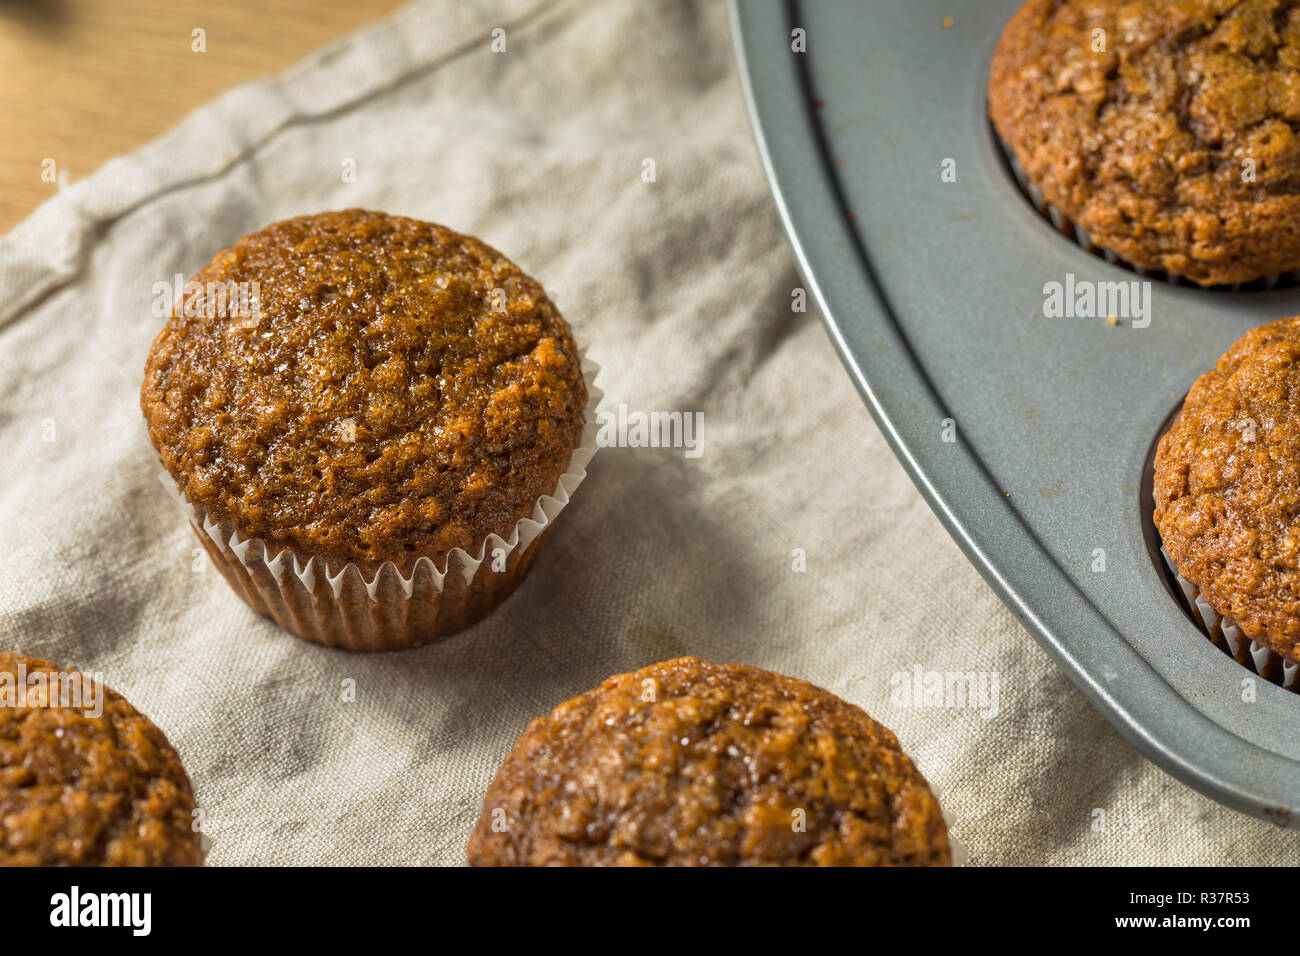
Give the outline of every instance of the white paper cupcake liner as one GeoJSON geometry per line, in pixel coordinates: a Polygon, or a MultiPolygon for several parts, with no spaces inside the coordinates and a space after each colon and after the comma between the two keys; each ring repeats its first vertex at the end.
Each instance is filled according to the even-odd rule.
{"type": "Polygon", "coordinates": [[[453,549],[440,569],[429,556],[419,556],[405,574],[393,562],[386,562],[368,579],[354,562],[334,567],[318,556],[308,556],[286,547],[273,554],[261,539],[241,536],[229,521],[217,521],[185,496],[164,471],[164,483],[177,497],[205,549],[232,588],[255,610],[307,641],[357,651],[380,651],[414,647],[444,638],[475,623],[505,599],[524,577],[541,542],[586,476],[586,468],[597,449],[597,411],[604,392],[594,384],[600,368],[581,351],[581,370],[589,392],[582,438],[552,493],[539,497],[530,516],[520,519],[506,538],[492,533],[475,550],[453,549]]]}
{"type": "MultiPolygon", "coordinates": [[[[1188,278],[1160,270],[1140,267],[1114,252],[1095,243],[1087,231],[1076,223],[1058,207],[1047,200],[1039,186],[1030,179],[1013,151],[994,131],[994,138],[1021,191],[1040,214],[1049,221],[1056,230],[1088,252],[1104,259],[1108,262],[1131,271],[1142,277],[1175,285],[1206,288],[1188,278]]],[[[1262,277],[1244,282],[1209,287],[1232,291],[1262,291],[1280,287],[1284,288],[1300,284],[1300,270],[1262,277]]]]}
{"type": "Polygon", "coordinates": [[[1263,644],[1248,637],[1231,617],[1218,613],[1202,596],[1197,586],[1182,576],[1163,546],[1160,551],[1166,565],[1173,574],[1186,601],[1186,608],[1211,641],[1241,664],[1260,676],[1289,690],[1300,693],[1300,666],[1276,653],[1263,644]]]}
{"type": "Polygon", "coordinates": [[[946,826],[951,856],[951,863],[953,867],[964,866],[969,860],[969,851],[967,846],[953,835],[952,829],[957,819],[956,815],[947,808],[942,794],[934,784],[928,782],[931,792],[939,804],[942,817],[946,826]]]}

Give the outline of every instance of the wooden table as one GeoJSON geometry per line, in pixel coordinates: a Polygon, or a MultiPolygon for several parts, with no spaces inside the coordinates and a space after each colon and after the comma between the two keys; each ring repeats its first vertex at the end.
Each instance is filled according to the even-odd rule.
{"type": "Polygon", "coordinates": [[[235,84],[286,68],[310,51],[401,5],[399,0],[207,0],[0,0],[0,235],[9,230],[58,189],[41,176],[50,159],[56,172],[74,181],[88,175],[109,158],[132,149],[163,133],[186,113],[235,84]],[[194,30],[202,30],[206,52],[194,52],[194,30]]]}

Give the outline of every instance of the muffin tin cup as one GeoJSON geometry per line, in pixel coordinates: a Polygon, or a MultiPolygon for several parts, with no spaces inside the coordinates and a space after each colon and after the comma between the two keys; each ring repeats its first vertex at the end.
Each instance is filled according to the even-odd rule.
{"type": "Polygon", "coordinates": [[[1189,612],[1198,626],[1213,643],[1239,663],[1263,678],[1293,692],[1300,693],[1300,667],[1245,634],[1232,617],[1218,613],[1202,596],[1198,587],[1181,575],[1166,550],[1162,546],[1161,554],[1168,568],[1174,576],[1189,612]]]}
{"type": "MultiPolygon", "coordinates": [[[[994,139],[1022,193],[1039,213],[1050,222],[1054,229],[1089,253],[1100,257],[1110,263],[1134,272],[1144,278],[1197,288],[1207,288],[1189,279],[1161,270],[1140,267],[1110,250],[1095,243],[1088,232],[1076,223],[1057,206],[1048,201],[1040,187],[1030,179],[1013,151],[994,131],[994,139]]],[[[1300,285],[1300,269],[1227,285],[1212,286],[1208,288],[1232,291],[1259,291],[1300,285]]]]}
{"type": "Polygon", "coordinates": [[[368,579],[355,563],[332,567],[323,559],[286,548],[273,555],[260,539],[241,537],[229,521],[217,521],[181,493],[168,476],[165,484],[175,492],[203,546],[232,589],[253,609],[306,641],[352,651],[372,652],[411,648],[442,639],[477,622],[506,598],[525,577],[546,534],[586,476],[586,467],[597,450],[596,414],[603,392],[593,385],[600,368],[583,354],[580,362],[589,393],[583,435],[553,493],[539,497],[530,516],[519,520],[507,538],[492,534],[471,551],[453,548],[441,570],[429,555],[418,557],[407,574],[388,561],[368,579]]]}

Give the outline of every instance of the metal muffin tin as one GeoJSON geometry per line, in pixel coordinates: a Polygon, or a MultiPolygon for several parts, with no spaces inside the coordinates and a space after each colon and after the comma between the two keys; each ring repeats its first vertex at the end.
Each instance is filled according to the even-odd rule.
{"type": "Polygon", "coordinates": [[[961,548],[1028,630],[1128,741],[1174,776],[1227,805],[1289,827],[1300,825],[1300,696],[1260,678],[1214,646],[1191,622],[1162,563],[1152,520],[1150,454],[1190,385],[1245,331],[1275,318],[1300,313],[1300,289],[1225,292],[1151,280],[1151,322],[1145,328],[1098,319],[1044,317],[1045,282],[1139,280],[1133,272],[1091,254],[1052,228],[1022,195],[1004,163],[987,120],[985,90],[992,51],[1018,0],[884,0],[875,3],[732,0],[733,33],[748,105],[771,188],[804,277],[847,370],[900,461],[961,548]],[[792,52],[792,29],[806,32],[807,53],[792,52]],[[956,160],[956,182],[940,179],[944,159],[956,160]],[[942,441],[943,420],[955,421],[957,441],[942,441]],[[1256,700],[1243,702],[1243,679],[1254,678],[1256,700]],[[1105,571],[1093,571],[1095,548],[1105,552],[1105,571]]]}

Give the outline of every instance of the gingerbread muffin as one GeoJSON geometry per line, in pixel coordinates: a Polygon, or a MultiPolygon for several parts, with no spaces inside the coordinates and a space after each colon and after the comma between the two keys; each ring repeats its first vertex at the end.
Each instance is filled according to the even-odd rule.
{"type": "Polygon", "coordinates": [[[1277,320],[1247,333],[1192,387],[1174,424],[1159,442],[1154,464],[1154,516],[1167,556],[1198,597],[1222,617],[1222,630],[1236,629],[1284,661],[1300,662],[1300,323],[1300,316],[1277,320]]]}
{"type": "Polygon", "coordinates": [[[442,226],[374,212],[347,210],[276,222],[220,253],[192,279],[149,353],[140,400],[151,440],[183,498],[217,567],[254,608],[307,640],[359,650],[393,649],[424,643],[468,626],[501,601],[523,577],[550,522],[576,486],[593,447],[582,451],[588,394],[572,332],[540,285],[490,246],[442,226]]]}
{"type": "Polygon", "coordinates": [[[179,758],[161,730],[118,695],[74,671],[61,671],[51,663],[0,651],[0,865],[139,866],[202,865],[201,835],[194,829],[195,802],[189,780],[179,758]]]}
{"type": "Polygon", "coordinates": [[[988,89],[990,118],[1031,196],[1067,232],[1138,267],[1207,285],[1243,283],[1300,270],[1300,3],[1275,0],[1030,0],[1008,22],[994,55],[988,89]]]}
{"type": "Polygon", "coordinates": [[[601,865],[951,865],[946,823],[928,785],[890,731],[870,719],[862,710],[811,684],[752,667],[684,657],[614,677],[533,722],[510,753],[484,798],[482,815],[468,845],[469,863],[480,866],[601,865]]]}

